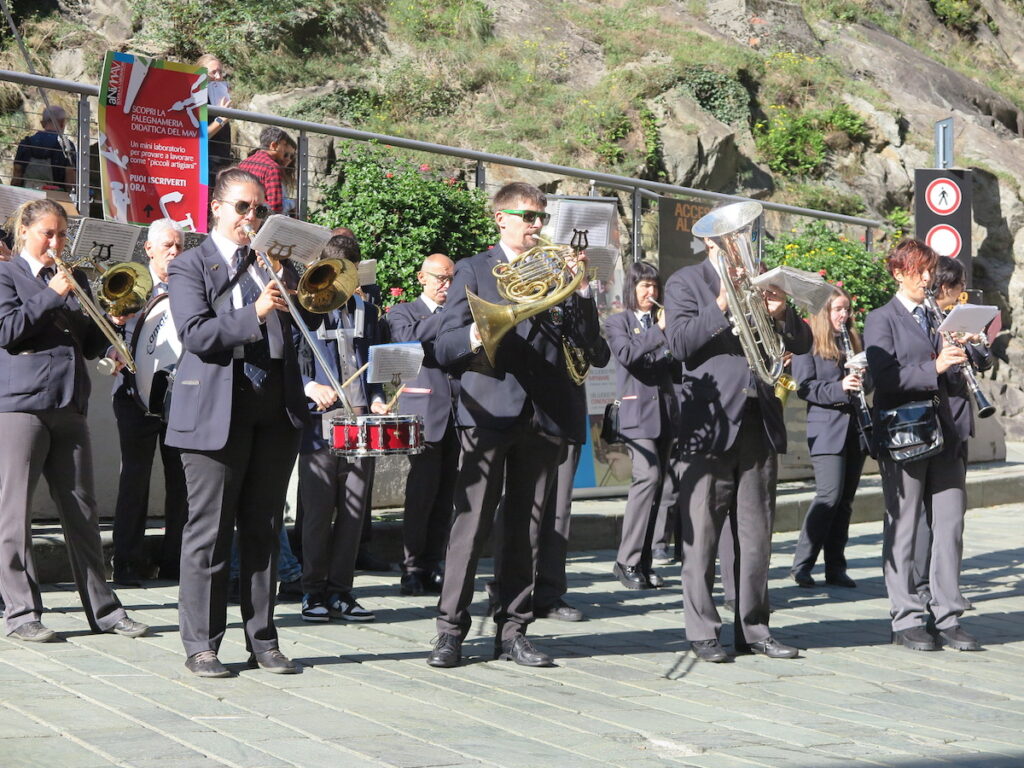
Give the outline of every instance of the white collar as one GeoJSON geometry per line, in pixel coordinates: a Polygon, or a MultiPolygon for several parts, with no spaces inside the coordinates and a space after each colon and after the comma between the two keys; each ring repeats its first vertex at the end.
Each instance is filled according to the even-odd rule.
{"type": "Polygon", "coordinates": [[[906,308],[909,313],[913,314],[915,309],[924,305],[921,303],[915,303],[898,291],[895,295],[901,304],[906,308]]]}
{"type": "Polygon", "coordinates": [[[20,254],[20,256],[28,265],[33,277],[38,277],[40,272],[44,267],[45,265],[27,252],[23,250],[20,254]]]}
{"type": "Polygon", "coordinates": [[[428,297],[424,294],[421,294],[420,298],[427,307],[432,314],[436,309],[440,305],[428,297]]]}

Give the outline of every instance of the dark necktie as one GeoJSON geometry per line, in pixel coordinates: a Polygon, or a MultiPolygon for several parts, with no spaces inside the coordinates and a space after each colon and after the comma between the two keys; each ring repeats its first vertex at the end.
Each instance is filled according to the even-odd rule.
{"type": "Polygon", "coordinates": [[[48,284],[55,275],[55,269],[49,266],[45,266],[39,271],[38,276],[44,283],[48,284]]]}
{"type": "MultiPolygon", "coordinates": [[[[270,355],[266,323],[260,324],[261,336],[259,340],[245,344],[243,350],[244,357],[243,372],[251,382],[255,390],[259,391],[267,377],[270,366],[270,355]]],[[[241,290],[243,306],[255,303],[261,292],[260,288],[247,269],[248,248],[238,248],[235,255],[234,264],[236,270],[245,270],[239,277],[238,284],[241,290]]]]}
{"type": "Polygon", "coordinates": [[[442,305],[436,305],[435,310],[434,309],[433,314],[437,314],[441,313],[444,309],[442,305]]]}
{"type": "Polygon", "coordinates": [[[651,317],[649,313],[646,313],[641,316],[640,322],[642,327],[646,330],[652,327],[651,317]]]}
{"type": "Polygon", "coordinates": [[[927,334],[928,332],[928,326],[925,311],[923,306],[916,306],[912,313],[922,330],[927,334]]]}

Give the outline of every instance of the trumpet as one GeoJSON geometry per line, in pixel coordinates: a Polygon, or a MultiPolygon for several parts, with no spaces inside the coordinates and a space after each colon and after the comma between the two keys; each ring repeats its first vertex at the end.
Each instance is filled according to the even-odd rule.
{"type": "MultiPolygon", "coordinates": [[[[994,414],[995,408],[981,390],[977,378],[975,364],[966,345],[960,341],[950,332],[942,332],[943,339],[949,345],[958,347],[965,352],[967,359],[967,364],[958,366],[967,387],[975,403],[979,418],[987,418],[994,414]]],[[[937,303],[934,290],[925,290],[924,303],[927,311],[931,313],[937,325],[942,323],[943,314],[937,303]]]]}
{"type": "MultiPolygon", "coordinates": [[[[93,301],[86,290],[78,283],[73,274],[73,266],[64,261],[52,248],[47,251],[59,272],[64,276],[83,311],[101,331],[114,349],[126,368],[132,373],[136,372],[135,363],[127,344],[105,317],[103,312],[93,301]]],[[[110,358],[104,357],[97,364],[97,370],[104,374],[111,375],[116,371],[116,362],[110,358]]]]}
{"type": "Polygon", "coordinates": [[[751,275],[756,274],[758,265],[752,246],[752,228],[763,209],[759,203],[748,201],[728,205],[712,211],[697,221],[692,230],[693,236],[712,239],[721,251],[721,277],[725,286],[729,304],[729,321],[750,367],[757,377],[767,385],[787,391],[795,391],[796,385],[791,376],[785,373],[786,352],[782,338],[776,331],[774,320],[768,313],[763,292],[752,284],[751,275]]]}
{"type": "MultiPolygon", "coordinates": [[[[313,336],[295,305],[289,290],[277,275],[267,257],[253,250],[263,262],[273,282],[280,292],[286,304],[293,321],[308,343],[312,353],[324,372],[330,385],[335,391],[343,407],[351,413],[355,413],[345,395],[342,385],[332,373],[331,367],[322,354],[313,336]]],[[[322,285],[329,290],[343,289],[346,283],[338,283],[337,279],[327,280],[323,277],[314,274],[309,281],[312,286],[322,285]]],[[[324,302],[325,309],[303,306],[313,313],[324,314],[337,307],[328,306],[334,302],[324,302]]],[[[255,238],[256,232],[247,221],[242,221],[242,231],[251,239],[255,238]]],[[[257,271],[252,271],[252,275],[261,290],[267,286],[257,271]]],[[[358,282],[353,268],[349,272],[349,278],[353,283],[358,282]]],[[[347,295],[337,303],[338,307],[345,303],[349,296],[347,295]]],[[[315,295],[310,304],[317,305],[315,295]]],[[[314,268],[321,263],[314,262],[314,268]]],[[[308,268],[304,277],[311,271],[308,268]]],[[[344,266],[340,272],[345,273],[344,266]]]]}

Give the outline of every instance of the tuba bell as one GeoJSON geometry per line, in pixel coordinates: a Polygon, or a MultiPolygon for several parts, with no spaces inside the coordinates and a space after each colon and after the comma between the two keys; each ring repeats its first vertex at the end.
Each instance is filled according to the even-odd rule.
{"type": "Polygon", "coordinates": [[[519,323],[561,303],[572,295],[584,279],[586,270],[581,268],[574,273],[567,260],[576,252],[574,248],[546,243],[523,252],[507,263],[498,264],[492,271],[496,279],[499,294],[511,303],[506,305],[488,302],[467,289],[467,300],[490,365],[495,365],[497,349],[502,338],[519,323]]]}
{"type": "Polygon", "coordinates": [[[763,207],[754,200],[727,205],[713,210],[696,222],[692,230],[693,236],[712,239],[721,252],[720,277],[724,281],[729,303],[729,318],[733,332],[737,336],[748,364],[758,378],[776,391],[792,391],[797,387],[791,376],[784,373],[786,353],[782,338],[776,331],[774,321],[768,312],[763,292],[751,283],[751,276],[759,273],[760,264],[753,251],[752,232],[754,223],[761,215],[763,207]]]}
{"type": "Polygon", "coordinates": [[[130,261],[117,264],[102,272],[96,300],[106,313],[112,316],[123,316],[138,312],[146,305],[149,295],[153,288],[153,280],[148,266],[135,262],[130,261]]]}

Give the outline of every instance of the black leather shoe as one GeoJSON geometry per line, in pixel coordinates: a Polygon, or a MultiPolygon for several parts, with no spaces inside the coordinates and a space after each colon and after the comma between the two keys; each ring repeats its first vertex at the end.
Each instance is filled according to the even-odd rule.
{"type": "Polygon", "coordinates": [[[645,574],[648,585],[652,588],[661,588],[664,584],[664,579],[652,568],[646,568],[645,574]]]}
{"type": "Polygon", "coordinates": [[[533,611],[536,618],[544,618],[570,622],[578,622],[584,620],[584,613],[579,609],[570,605],[560,598],[552,606],[544,608],[538,608],[533,611]]]}
{"type": "Polygon", "coordinates": [[[828,585],[845,588],[854,588],[857,586],[855,581],[844,571],[839,573],[830,575],[826,574],[825,580],[828,585]]]}
{"type": "Polygon", "coordinates": [[[223,678],[232,676],[230,671],[220,662],[215,652],[211,650],[202,651],[187,658],[185,663],[185,667],[196,676],[207,678],[223,678]]]}
{"type": "Polygon", "coordinates": [[[433,649],[427,658],[427,664],[433,667],[444,668],[456,667],[461,662],[461,652],[462,640],[458,636],[450,634],[440,634],[437,638],[433,649]]]}
{"type": "Polygon", "coordinates": [[[728,656],[717,639],[709,639],[711,640],[692,641],[690,645],[696,657],[702,661],[713,663],[721,663],[728,660],[728,656]]]}
{"type": "Polygon", "coordinates": [[[131,587],[138,587],[142,585],[142,576],[137,568],[131,565],[121,567],[114,567],[112,579],[114,583],[120,586],[131,587]]]}
{"type": "Polygon", "coordinates": [[[395,568],[393,564],[377,556],[368,550],[361,547],[358,552],[355,566],[357,570],[377,572],[392,572],[395,568]]]}
{"type": "Polygon", "coordinates": [[[248,661],[248,666],[254,669],[258,666],[264,670],[276,674],[296,674],[300,671],[297,664],[288,658],[278,649],[272,649],[258,654],[254,653],[250,654],[248,661]]]}
{"type": "Polygon", "coordinates": [[[770,636],[763,640],[751,643],[747,643],[743,641],[737,641],[735,645],[737,652],[744,653],[750,653],[766,656],[770,658],[793,658],[797,657],[799,653],[798,649],[784,644],[770,636]]]}
{"type": "Polygon", "coordinates": [[[400,595],[418,596],[424,594],[424,585],[422,575],[416,572],[407,572],[402,575],[400,583],[400,595]]]}
{"type": "Polygon", "coordinates": [[[636,566],[623,565],[617,562],[613,565],[613,573],[619,580],[622,585],[629,589],[638,590],[652,588],[645,574],[636,566]]]}
{"type": "Polygon", "coordinates": [[[39,621],[29,621],[19,626],[8,634],[8,637],[27,642],[41,643],[50,642],[57,638],[57,634],[52,630],[46,627],[39,621]]]}
{"type": "Polygon", "coordinates": [[[983,648],[979,641],[960,626],[957,626],[950,629],[939,631],[939,635],[949,647],[959,651],[981,651],[983,648]]]}
{"type": "Polygon", "coordinates": [[[444,571],[439,569],[433,569],[424,580],[424,590],[429,593],[440,594],[442,590],[444,577],[444,571]]]}
{"type": "Polygon", "coordinates": [[[921,651],[931,651],[940,650],[935,640],[925,627],[921,626],[894,632],[892,634],[892,644],[902,645],[912,650],[921,651]]]}
{"type": "Polygon", "coordinates": [[[131,638],[137,638],[146,634],[149,630],[149,626],[128,617],[126,617],[117,621],[110,629],[106,630],[108,633],[112,633],[131,638]]]}
{"type": "Polygon", "coordinates": [[[525,635],[516,635],[515,639],[502,641],[496,638],[494,659],[513,661],[520,665],[532,667],[547,667],[554,666],[554,662],[550,656],[535,648],[525,635]]]}
{"type": "Polygon", "coordinates": [[[816,586],[816,583],[808,571],[794,571],[790,573],[794,581],[798,586],[806,588],[811,588],[816,586]]]}

